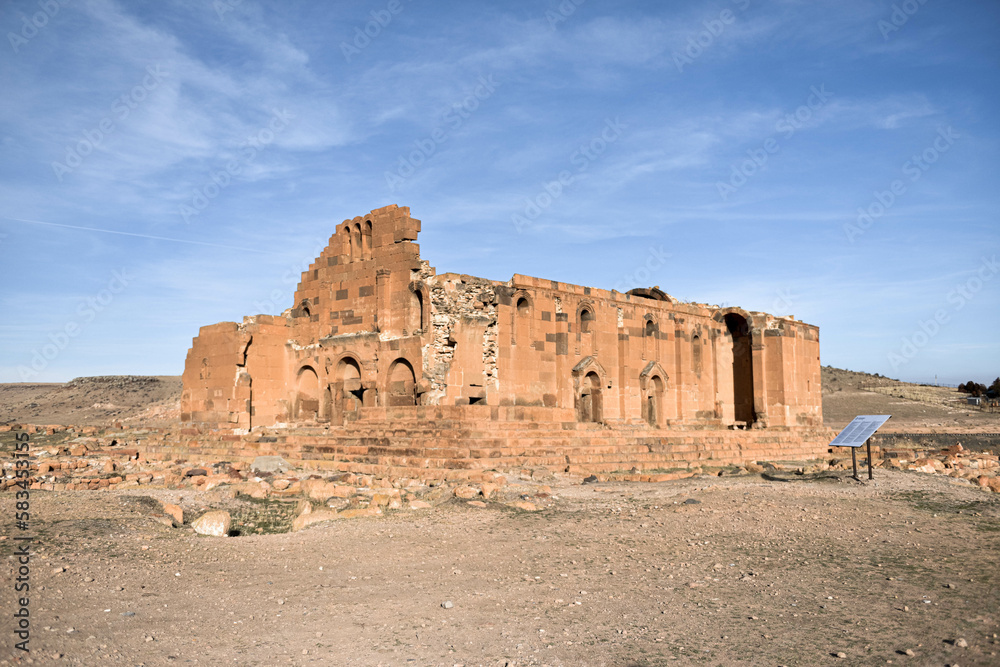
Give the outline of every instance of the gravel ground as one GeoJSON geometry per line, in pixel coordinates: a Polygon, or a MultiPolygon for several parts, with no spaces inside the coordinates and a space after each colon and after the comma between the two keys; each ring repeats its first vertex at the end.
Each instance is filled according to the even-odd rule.
{"type": "MultiPolygon", "coordinates": [[[[294,533],[215,538],[197,536],[188,528],[169,528],[149,518],[162,501],[178,501],[191,513],[218,504],[211,495],[177,491],[32,493],[32,513],[38,542],[31,563],[31,656],[33,664],[80,665],[661,665],[665,664],[844,665],[1000,665],[1000,497],[938,476],[878,469],[874,482],[857,483],[840,473],[781,477],[709,477],[657,484],[579,484],[579,480],[556,478],[545,510],[527,513],[494,503],[478,509],[454,498],[429,510],[388,512],[385,516],[338,520],[294,533]]],[[[12,589],[5,585],[2,665],[25,659],[12,648],[12,589]]],[[[14,578],[13,539],[0,540],[8,582],[14,578]]],[[[6,493],[0,501],[6,516],[14,517],[14,497],[6,493]]]]}

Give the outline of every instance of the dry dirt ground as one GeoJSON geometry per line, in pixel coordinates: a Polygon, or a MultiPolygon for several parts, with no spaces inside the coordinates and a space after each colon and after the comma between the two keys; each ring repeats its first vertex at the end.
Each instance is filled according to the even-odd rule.
{"type": "MultiPolygon", "coordinates": [[[[429,510],[403,510],[376,517],[335,521],[294,533],[215,538],[197,536],[189,529],[172,529],[150,520],[151,495],[162,501],[180,501],[188,512],[215,505],[210,495],[168,491],[34,493],[32,499],[38,542],[32,564],[32,664],[117,665],[648,665],[679,664],[732,665],[1000,665],[1000,497],[938,476],[878,470],[874,482],[857,483],[841,474],[699,478],[659,484],[580,484],[578,479],[553,479],[551,507],[535,514],[492,504],[480,510],[455,499],[429,510]]],[[[13,514],[13,497],[6,493],[0,501],[5,517],[13,514]]],[[[11,632],[4,632],[4,655],[13,656],[11,632]]],[[[4,610],[12,609],[10,587],[5,587],[4,610]]],[[[11,540],[0,541],[5,557],[12,552],[11,540]]]]}

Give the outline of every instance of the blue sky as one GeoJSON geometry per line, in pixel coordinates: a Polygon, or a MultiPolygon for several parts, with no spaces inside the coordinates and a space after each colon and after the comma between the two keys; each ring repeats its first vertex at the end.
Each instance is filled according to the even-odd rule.
{"type": "Polygon", "coordinates": [[[0,314],[0,381],[61,381],[86,374],[180,374],[190,341],[202,325],[290,308],[299,272],[319,253],[339,221],[394,202],[422,220],[421,253],[436,269],[505,280],[518,273],[610,289],[657,285],[676,298],[792,315],[821,327],[822,363],[920,381],[990,381],[1000,373],[1000,287],[997,162],[1000,157],[1000,4],[993,2],[889,1],[547,2],[444,3],[398,0],[331,2],[31,0],[0,3],[0,314]]]}

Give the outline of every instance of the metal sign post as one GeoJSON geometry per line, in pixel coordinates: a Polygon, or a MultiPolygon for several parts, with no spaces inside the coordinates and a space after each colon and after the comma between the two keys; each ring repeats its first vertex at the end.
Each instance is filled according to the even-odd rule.
{"type": "Polygon", "coordinates": [[[873,480],[873,469],[871,447],[871,438],[869,437],[866,441],[868,462],[869,480],[873,480]]]}
{"type": "Polygon", "coordinates": [[[873,481],[873,467],[870,437],[892,416],[888,415],[862,415],[856,417],[829,445],[851,447],[852,455],[853,479],[860,481],[857,471],[856,449],[864,444],[867,448],[868,466],[868,479],[873,481]]]}

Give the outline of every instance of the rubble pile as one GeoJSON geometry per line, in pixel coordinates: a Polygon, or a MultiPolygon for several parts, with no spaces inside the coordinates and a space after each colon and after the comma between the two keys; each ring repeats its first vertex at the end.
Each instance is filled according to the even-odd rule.
{"type": "MultiPolygon", "coordinates": [[[[959,442],[945,449],[934,451],[906,449],[884,449],[873,447],[873,466],[882,468],[912,471],[920,473],[946,475],[955,479],[956,483],[978,486],[995,493],[1000,493],[1000,457],[993,454],[965,450],[959,442]]],[[[828,462],[832,469],[849,469],[853,466],[849,455],[845,458],[836,457],[828,462]]],[[[839,452],[848,448],[835,448],[839,452]]]]}
{"type": "MultiPolygon", "coordinates": [[[[150,489],[212,491],[219,499],[235,499],[241,496],[259,500],[299,500],[293,531],[324,520],[382,514],[386,511],[427,509],[448,501],[464,502],[474,507],[486,507],[489,501],[528,511],[543,509],[552,500],[551,489],[535,481],[542,477],[541,471],[526,469],[519,476],[529,484],[508,484],[506,476],[495,471],[480,471],[456,481],[391,477],[297,469],[279,457],[263,456],[250,463],[243,461],[162,461],[146,459],[140,447],[105,436],[81,434],[57,445],[36,444],[31,451],[28,482],[30,490],[63,491],[150,489]]],[[[230,529],[220,517],[212,517],[212,521],[186,521],[179,507],[174,513],[166,511],[156,518],[166,525],[177,526],[189,522],[197,532],[212,535],[223,534],[230,529]]],[[[13,458],[4,462],[0,491],[15,488],[18,483],[13,458]]],[[[65,431],[72,435],[80,432],[56,426],[30,426],[24,431],[51,435],[65,431]]]]}

